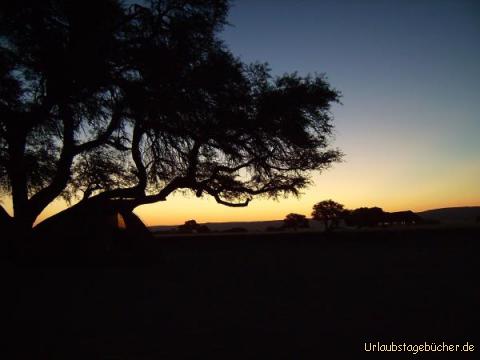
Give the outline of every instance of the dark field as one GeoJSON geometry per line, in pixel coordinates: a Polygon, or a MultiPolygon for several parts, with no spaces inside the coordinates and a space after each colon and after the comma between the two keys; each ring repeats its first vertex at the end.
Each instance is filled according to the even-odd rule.
{"type": "Polygon", "coordinates": [[[480,351],[479,308],[480,293],[479,280],[480,228],[463,228],[381,230],[324,234],[307,233],[173,237],[160,237],[141,254],[108,266],[89,266],[3,265],[6,281],[7,314],[7,342],[14,358],[150,359],[209,358],[201,355],[214,353],[226,359],[286,358],[290,359],[397,358],[477,358],[480,351]],[[372,354],[364,351],[364,342],[418,344],[429,343],[474,344],[474,353],[386,353],[372,354]]]}

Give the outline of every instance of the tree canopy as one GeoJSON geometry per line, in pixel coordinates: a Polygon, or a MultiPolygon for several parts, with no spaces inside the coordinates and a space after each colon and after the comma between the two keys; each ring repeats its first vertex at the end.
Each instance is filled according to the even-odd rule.
{"type": "Polygon", "coordinates": [[[274,77],[267,65],[262,63],[246,64],[232,54],[217,35],[226,22],[229,3],[222,0],[155,0],[128,4],[115,0],[69,2],[58,0],[19,0],[0,4],[0,184],[3,195],[11,196],[14,215],[11,222],[29,229],[43,209],[58,196],[70,201],[114,201],[121,207],[132,210],[139,205],[166,200],[169,194],[178,189],[190,191],[199,196],[212,196],[218,203],[229,206],[246,206],[254,196],[275,197],[298,194],[309,182],[310,171],[324,169],[341,158],[340,151],[329,147],[333,128],[330,105],[339,101],[340,93],[331,87],[324,75],[300,76],[295,73],[274,77]]]}
{"type": "Polygon", "coordinates": [[[371,227],[379,225],[387,220],[387,214],[381,208],[377,207],[370,207],[372,208],[364,207],[360,207],[347,213],[345,219],[347,225],[351,226],[355,226],[359,228],[366,226],[371,227]]]}
{"type": "Polygon", "coordinates": [[[296,231],[299,228],[308,228],[309,226],[309,221],[306,217],[305,215],[294,213],[288,213],[283,221],[283,228],[292,228],[296,231]]]}
{"type": "Polygon", "coordinates": [[[196,220],[186,220],[185,223],[177,227],[177,231],[181,233],[190,233],[194,232],[201,233],[206,233],[210,232],[210,229],[205,225],[201,225],[196,222],[196,220]]]}
{"type": "Polygon", "coordinates": [[[343,217],[344,213],[344,205],[338,203],[332,200],[325,200],[315,204],[313,208],[312,215],[313,219],[324,223],[325,231],[331,230],[338,226],[339,221],[343,217]]]}

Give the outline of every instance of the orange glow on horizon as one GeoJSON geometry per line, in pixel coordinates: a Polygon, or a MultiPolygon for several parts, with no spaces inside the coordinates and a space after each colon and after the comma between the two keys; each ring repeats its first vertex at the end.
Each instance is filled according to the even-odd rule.
{"type": "MultiPolygon", "coordinates": [[[[314,185],[307,189],[300,198],[281,198],[277,201],[264,199],[254,199],[246,208],[232,208],[218,204],[211,198],[197,198],[193,195],[172,194],[166,201],[138,207],[135,212],[148,226],[159,225],[177,225],[194,218],[198,223],[211,222],[258,221],[283,219],[286,214],[293,212],[310,216],[314,203],[330,198],[342,204],[348,209],[378,206],[387,211],[398,211],[405,210],[420,211],[438,208],[464,206],[480,206],[480,188],[477,181],[480,177],[480,166],[476,167],[467,162],[459,162],[453,167],[426,168],[422,166],[407,166],[398,162],[382,160],[380,157],[373,161],[367,156],[351,156],[347,162],[338,164],[321,174],[312,177],[314,185]]],[[[64,201],[56,200],[46,208],[37,220],[37,223],[68,207],[64,201]]],[[[11,215],[12,213],[11,200],[4,198],[2,204],[11,215]]]]}
{"type": "MultiPolygon", "coordinates": [[[[309,217],[313,206],[316,202],[328,199],[332,199],[343,204],[348,209],[354,209],[360,207],[370,207],[377,206],[382,208],[386,211],[392,211],[411,210],[416,212],[438,208],[470,206],[480,206],[480,193],[473,197],[466,196],[450,199],[440,198],[426,198],[416,204],[410,199],[397,196],[388,199],[368,199],[367,195],[349,197],[336,191],[326,192],[318,192],[319,196],[315,196],[316,190],[311,190],[298,199],[291,198],[275,200],[255,199],[246,208],[231,208],[218,204],[212,199],[205,198],[185,197],[175,194],[169,197],[167,201],[138,207],[135,212],[147,226],[162,225],[176,225],[181,224],[190,219],[195,219],[198,223],[213,222],[223,222],[262,221],[283,219],[285,215],[291,212],[303,214],[309,217]]],[[[35,222],[38,223],[51,216],[67,208],[67,204],[59,199],[48,206],[35,222]]],[[[4,203],[7,211],[12,214],[11,205],[4,203]]]]}

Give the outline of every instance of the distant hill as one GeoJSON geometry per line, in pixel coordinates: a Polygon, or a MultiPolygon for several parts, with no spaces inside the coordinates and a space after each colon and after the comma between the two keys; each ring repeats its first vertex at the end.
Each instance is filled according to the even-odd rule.
{"type": "Polygon", "coordinates": [[[437,221],[446,223],[455,222],[467,222],[471,223],[476,221],[477,217],[480,217],[480,206],[475,206],[473,207],[456,207],[435,209],[419,212],[417,214],[426,220],[437,221]]]}

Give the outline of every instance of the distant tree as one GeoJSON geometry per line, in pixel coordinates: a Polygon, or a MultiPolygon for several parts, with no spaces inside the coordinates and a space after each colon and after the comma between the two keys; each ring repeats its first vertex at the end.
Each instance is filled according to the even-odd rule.
{"type": "Polygon", "coordinates": [[[211,196],[220,204],[234,207],[245,206],[256,196],[275,198],[282,195],[296,195],[309,184],[310,171],[324,169],[340,159],[342,153],[328,146],[332,130],[331,104],[339,101],[340,94],[320,75],[302,77],[294,73],[274,78],[266,64],[245,64],[232,54],[217,35],[225,23],[229,5],[225,0],[158,0],[133,2],[114,0],[97,0],[94,7],[87,2],[54,0],[38,1],[21,0],[0,2],[0,188],[13,202],[13,217],[6,219],[20,230],[30,232],[34,221],[47,205],[60,196],[68,200],[83,199],[84,205],[96,206],[108,202],[126,212],[141,205],[163,201],[177,189],[189,191],[198,197],[211,196]]]}
{"type": "Polygon", "coordinates": [[[359,228],[364,227],[372,227],[380,225],[384,223],[388,220],[387,214],[381,208],[377,207],[368,208],[366,207],[362,207],[351,211],[345,219],[347,225],[351,226],[355,226],[359,228]]]}
{"type": "Polygon", "coordinates": [[[187,220],[183,225],[179,225],[178,227],[178,231],[184,233],[190,233],[196,230],[199,225],[197,224],[196,220],[187,220]]]}
{"type": "Polygon", "coordinates": [[[323,222],[326,231],[330,231],[338,227],[340,220],[344,214],[344,205],[338,203],[332,200],[326,200],[318,203],[314,205],[312,215],[312,219],[323,222]]]}
{"type": "Polygon", "coordinates": [[[348,225],[349,218],[351,217],[352,211],[353,210],[345,209],[344,209],[341,214],[340,217],[343,221],[344,220],[347,225],[348,225]]]}
{"type": "Polygon", "coordinates": [[[206,233],[210,232],[210,230],[207,225],[202,225],[197,223],[196,220],[188,220],[182,225],[178,226],[178,232],[183,233],[194,233],[192,232],[201,233],[206,233]]]}
{"type": "Polygon", "coordinates": [[[391,224],[408,225],[419,224],[423,222],[423,219],[412,211],[408,210],[406,211],[388,212],[384,212],[384,221],[383,219],[384,224],[391,224]]]}
{"type": "Polygon", "coordinates": [[[283,228],[292,229],[296,231],[300,228],[308,228],[309,226],[309,222],[305,215],[298,214],[294,213],[291,213],[287,215],[283,221],[283,228]]]}

